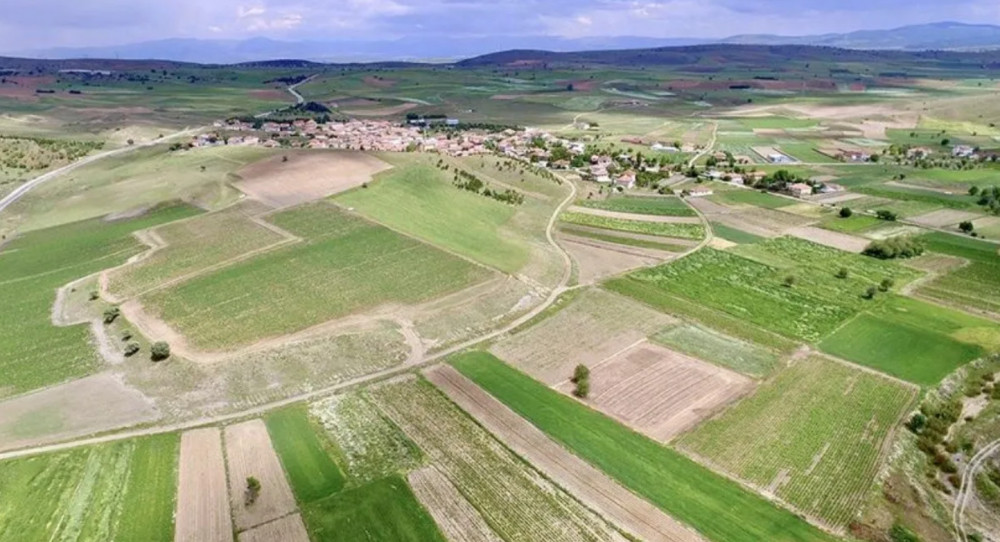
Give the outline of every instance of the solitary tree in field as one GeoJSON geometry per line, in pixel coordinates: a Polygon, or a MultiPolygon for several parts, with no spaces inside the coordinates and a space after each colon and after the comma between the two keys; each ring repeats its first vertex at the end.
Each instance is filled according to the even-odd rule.
{"type": "Polygon", "coordinates": [[[962,221],[959,225],[959,229],[963,232],[968,234],[973,232],[974,228],[974,224],[970,221],[962,221]]]}
{"type": "Polygon", "coordinates": [[[786,276],[783,282],[785,287],[789,288],[793,287],[796,281],[795,277],[790,275],[786,276]]]}
{"type": "Polygon", "coordinates": [[[847,268],[843,267],[838,270],[838,271],[835,276],[841,279],[845,279],[849,277],[849,271],[847,268]]]}
{"type": "Polygon", "coordinates": [[[894,280],[891,278],[885,278],[880,282],[879,288],[881,291],[886,292],[890,290],[894,285],[894,280]]]}
{"type": "Polygon", "coordinates": [[[842,207],[839,213],[840,217],[844,218],[848,218],[852,216],[853,212],[851,208],[847,207],[842,207]]]}
{"type": "Polygon", "coordinates": [[[253,505],[259,496],[261,489],[261,482],[255,477],[251,476],[246,479],[245,504],[247,506],[253,505]]]}
{"type": "Polygon", "coordinates": [[[103,320],[105,324],[111,324],[117,319],[120,314],[120,309],[117,307],[110,307],[104,311],[103,316],[103,320]]]}
{"type": "Polygon", "coordinates": [[[570,380],[575,384],[574,395],[581,398],[586,398],[589,394],[589,379],[590,373],[589,368],[582,364],[580,364],[575,367],[573,376],[570,380]]]}
{"type": "Polygon", "coordinates": [[[872,299],[876,296],[877,290],[878,289],[874,286],[869,286],[866,290],[864,297],[867,299],[872,299]]]}
{"type": "Polygon", "coordinates": [[[152,344],[150,352],[152,361],[159,361],[168,358],[170,355],[170,349],[169,344],[163,341],[159,341],[152,344]]]}

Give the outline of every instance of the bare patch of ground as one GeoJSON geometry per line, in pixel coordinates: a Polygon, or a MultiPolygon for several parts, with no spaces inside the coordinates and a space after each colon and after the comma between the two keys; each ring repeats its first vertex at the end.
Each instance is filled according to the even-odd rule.
{"type": "Polygon", "coordinates": [[[408,477],[408,481],[415,495],[433,518],[441,531],[450,542],[501,542],[501,538],[496,535],[476,509],[465,499],[444,475],[431,466],[411,472],[408,477]]]}
{"type": "Polygon", "coordinates": [[[579,284],[592,284],[603,278],[620,274],[633,269],[654,265],[669,260],[674,254],[667,252],[655,251],[603,242],[582,237],[560,235],[560,243],[577,264],[579,284]]]}
{"type": "Polygon", "coordinates": [[[713,237],[708,246],[715,249],[720,250],[726,250],[735,246],[738,246],[738,244],[721,238],[722,237],[713,237]]]}
{"type": "Polygon", "coordinates": [[[675,245],[687,247],[692,247],[697,245],[700,241],[695,240],[670,237],[656,236],[636,233],[617,231],[573,224],[571,229],[589,232],[604,236],[641,240],[655,243],[675,245]]]}
{"type": "Polygon", "coordinates": [[[300,514],[295,513],[240,533],[238,537],[239,542],[309,542],[308,534],[300,514]]]}
{"type": "Polygon", "coordinates": [[[795,237],[848,252],[860,253],[867,247],[870,242],[868,239],[847,234],[810,226],[802,226],[787,230],[787,234],[795,237]]]}
{"type": "Polygon", "coordinates": [[[942,228],[955,225],[963,221],[981,218],[982,214],[958,210],[948,209],[943,209],[908,218],[909,220],[918,224],[930,227],[938,228],[942,228]]]}
{"type": "MultiPolygon", "coordinates": [[[[747,377],[660,346],[642,342],[591,367],[591,388],[588,403],[656,440],[666,441],[722,409],[726,405],[748,393],[754,388],[753,381],[747,377]]],[[[570,381],[564,381],[556,388],[569,395],[575,386],[570,381]]]]}
{"type": "Polygon", "coordinates": [[[586,505],[623,530],[644,540],[653,541],[700,541],[701,537],[584,461],[569,452],[521,417],[449,366],[440,365],[425,372],[426,377],[440,389],[453,401],[514,451],[586,505]]]}
{"type": "Polygon", "coordinates": [[[289,153],[275,156],[251,164],[237,171],[242,180],[235,182],[234,186],[248,195],[275,207],[285,207],[319,199],[356,187],[371,180],[372,176],[392,166],[373,156],[359,152],[339,151],[314,152],[289,153]]]}
{"type": "Polygon", "coordinates": [[[229,492],[236,526],[238,530],[245,530],[282,517],[296,510],[296,502],[285,477],[284,471],[274,450],[264,422],[260,418],[234,425],[225,428],[225,446],[229,477],[229,492]],[[250,476],[257,478],[262,486],[259,495],[251,505],[246,503],[247,480],[250,476]]]}
{"type": "Polygon", "coordinates": [[[397,81],[396,80],[381,78],[383,77],[370,75],[365,77],[361,80],[367,85],[378,88],[390,88],[396,85],[397,81]]]}
{"type": "Polygon", "coordinates": [[[620,219],[646,222],[665,223],[677,223],[698,224],[702,221],[697,217],[690,217],[668,216],[637,214],[626,213],[586,207],[572,206],[567,211],[598,216],[620,219]]]}
{"type": "Polygon", "coordinates": [[[160,419],[161,414],[154,404],[142,393],[125,385],[120,378],[110,374],[102,373],[55,386],[0,402],[0,450],[9,450],[57,440],[65,440],[105,431],[123,428],[160,419]]]}
{"type": "Polygon", "coordinates": [[[221,434],[219,428],[204,428],[185,431],[181,438],[179,479],[175,520],[175,542],[229,542],[233,540],[232,526],[226,481],[226,469],[223,457],[221,434]]]}
{"type": "Polygon", "coordinates": [[[774,210],[754,207],[731,207],[717,203],[705,198],[688,198],[691,205],[706,215],[709,220],[756,235],[769,238],[785,234],[788,230],[815,222],[815,218],[806,216],[774,210]]]}

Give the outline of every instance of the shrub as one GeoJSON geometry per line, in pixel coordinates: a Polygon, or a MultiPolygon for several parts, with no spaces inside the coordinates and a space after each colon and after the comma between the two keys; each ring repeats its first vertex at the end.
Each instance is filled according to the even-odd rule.
{"type": "Polygon", "coordinates": [[[884,292],[888,292],[895,284],[893,278],[884,278],[879,285],[879,289],[884,292]]]}
{"type": "Polygon", "coordinates": [[[793,287],[796,281],[795,277],[790,275],[785,277],[783,282],[785,287],[789,288],[793,287]]]}
{"type": "Polygon", "coordinates": [[[589,394],[589,380],[584,380],[576,383],[575,389],[573,390],[573,394],[577,397],[582,398],[586,398],[589,394]]]}
{"type": "Polygon", "coordinates": [[[100,296],[98,291],[97,290],[93,290],[89,292],[89,300],[92,301],[98,300],[100,296]]]}
{"type": "Polygon", "coordinates": [[[170,348],[168,343],[162,341],[158,341],[151,345],[151,359],[154,361],[159,361],[168,358],[170,355],[170,348]]]}
{"type": "Polygon", "coordinates": [[[874,299],[877,293],[877,288],[874,286],[869,286],[866,290],[864,295],[863,297],[867,299],[874,299]]]}
{"type": "Polygon", "coordinates": [[[898,217],[896,213],[888,210],[877,210],[876,213],[877,218],[887,221],[896,221],[898,217]]]}
{"type": "Polygon", "coordinates": [[[245,505],[248,506],[252,505],[258,499],[261,489],[261,485],[259,481],[256,477],[251,476],[246,478],[245,505]]]}
{"type": "Polygon", "coordinates": [[[848,218],[852,216],[853,212],[851,208],[847,207],[842,207],[839,212],[839,216],[843,218],[848,218]]]}
{"type": "Polygon", "coordinates": [[[580,364],[575,367],[571,380],[575,385],[573,392],[574,395],[580,398],[586,398],[589,394],[589,379],[590,373],[589,368],[582,364],[580,364]]]}
{"type": "Polygon", "coordinates": [[[920,434],[926,426],[927,422],[927,418],[922,412],[917,412],[912,415],[910,419],[906,424],[908,429],[912,432],[916,434],[920,434]]]}
{"type": "Polygon", "coordinates": [[[889,532],[889,537],[892,542],[920,542],[919,537],[909,529],[897,523],[893,525],[889,532]]]}
{"type": "Polygon", "coordinates": [[[121,336],[121,340],[124,341],[128,341],[133,338],[133,334],[130,329],[126,329],[122,331],[121,336]]]}
{"type": "Polygon", "coordinates": [[[130,357],[139,352],[140,346],[138,343],[133,341],[134,342],[129,342],[126,346],[124,350],[124,354],[126,357],[130,357]]]}
{"type": "Polygon", "coordinates": [[[103,320],[105,324],[111,324],[117,319],[120,314],[120,309],[117,307],[110,307],[104,311],[103,316],[103,320]]]}
{"type": "Polygon", "coordinates": [[[924,246],[918,239],[912,236],[900,236],[886,239],[873,241],[864,249],[863,254],[880,259],[911,258],[921,255],[924,251],[924,246]]]}
{"type": "Polygon", "coordinates": [[[846,268],[842,267],[836,272],[835,276],[840,279],[847,279],[849,276],[849,270],[846,268]]]}
{"type": "Polygon", "coordinates": [[[969,234],[967,233],[972,233],[974,229],[974,224],[970,221],[962,221],[959,225],[959,229],[963,232],[969,234]]]}

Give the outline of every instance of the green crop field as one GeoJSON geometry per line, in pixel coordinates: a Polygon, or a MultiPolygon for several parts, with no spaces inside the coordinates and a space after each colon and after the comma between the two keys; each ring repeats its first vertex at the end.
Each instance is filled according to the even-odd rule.
{"type": "Polygon", "coordinates": [[[0,297],[3,301],[3,309],[0,313],[0,351],[5,352],[0,361],[0,396],[16,394],[91,373],[101,365],[98,356],[89,343],[90,333],[86,326],[54,327],[50,317],[57,288],[96,272],[125,262],[129,257],[141,253],[146,247],[131,236],[131,232],[195,215],[198,211],[191,206],[177,204],[158,207],[135,219],[110,222],[96,219],[29,233],[14,239],[0,249],[0,297]]]}
{"type": "Polygon", "coordinates": [[[746,244],[755,243],[764,240],[764,238],[723,224],[716,222],[712,222],[711,226],[714,234],[719,237],[728,241],[740,244],[746,244]]]}
{"type": "Polygon", "coordinates": [[[448,180],[445,173],[418,158],[403,157],[414,161],[406,162],[397,157],[398,167],[378,175],[377,180],[364,189],[355,190],[338,196],[337,201],[346,206],[354,207],[367,216],[394,229],[408,233],[431,244],[462,255],[509,273],[515,273],[528,263],[530,247],[523,235],[504,235],[514,224],[517,215],[526,211],[520,207],[530,208],[540,204],[528,200],[518,208],[456,188],[448,180]]]}
{"type": "Polygon", "coordinates": [[[681,199],[674,197],[648,197],[626,196],[612,196],[606,199],[599,199],[581,200],[577,204],[584,207],[627,213],[666,216],[696,216],[695,212],[681,199]]]}
{"type": "Polygon", "coordinates": [[[702,326],[692,325],[678,325],[653,335],[652,340],[678,351],[754,377],[763,377],[771,373],[778,364],[778,355],[766,349],[748,342],[733,338],[702,326]]]}
{"type": "Polygon", "coordinates": [[[7,461],[0,463],[0,484],[3,488],[3,503],[0,507],[0,540],[36,540],[169,541],[173,539],[173,520],[179,440],[175,434],[169,434],[7,461]]]}
{"type": "Polygon", "coordinates": [[[453,358],[452,363],[462,373],[571,451],[680,521],[689,525],[713,542],[834,540],[831,536],[812,526],[792,513],[779,507],[736,483],[710,471],[679,453],[629,429],[581,403],[541,384],[487,353],[474,352],[453,358]]]}
{"type": "Polygon", "coordinates": [[[894,296],[871,314],[862,314],[824,340],[819,346],[826,352],[857,362],[920,385],[932,386],[962,365],[985,354],[985,349],[1000,346],[1000,324],[914,299],[894,296]]]}
{"type": "Polygon", "coordinates": [[[614,218],[574,212],[566,212],[560,215],[560,219],[566,223],[624,232],[688,239],[702,239],[705,235],[704,225],[696,224],[652,222],[614,218]]]}
{"type": "Polygon", "coordinates": [[[1000,262],[999,245],[943,233],[936,232],[922,236],[928,251],[955,256],[968,260],[969,264],[954,270],[918,288],[920,294],[949,303],[955,303],[966,307],[988,311],[994,314],[1000,313],[1000,262]]]}
{"type": "Polygon", "coordinates": [[[393,476],[352,489],[346,490],[321,500],[310,503],[301,508],[311,539],[319,541],[411,542],[444,542],[444,539],[433,520],[416,499],[405,480],[398,476],[393,476]]]}
{"type": "Polygon", "coordinates": [[[275,450],[279,457],[298,502],[309,503],[331,495],[342,489],[345,484],[345,477],[330,455],[330,443],[317,434],[317,429],[309,419],[305,409],[298,405],[269,413],[264,419],[275,450]]]}
{"type": "MultiPolygon", "coordinates": [[[[838,216],[827,218],[820,223],[820,227],[830,230],[846,233],[860,233],[886,223],[875,217],[866,215],[854,214],[846,219],[838,216]]],[[[849,201],[845,206],[850,206],[849,201]]]]}
{"type": "Polygon", "coordinates": [[[741,255],[710,249],[706,249],[673,263],[635,272],[627,277],[610,281],[608,287],[655,304],[643,291],[661,289],[675,296],[684,297],[790,338],[813,342],[820,340],[872,302],[863,298],[865,290],[885,278],[893,278],[898,286],[918,276],[917,272],[895,264],[844,252],[798,239],[782,237],[742,247],[741,255]],[[834,275],[841,267],[848,269],[851,275],[843,280],[834,275]],[[785,279],[790,276],[796,281],[792,286],[786,285],[785,279]]]}
{"type": "Polygon", "coordinates": [[[304,242],[245,260],[174,286],[156,291],[141,298],[149,310],[160,316],[188,338],[193,345],[205,349],[219,349],[248,344],[260,339],[290,333],[384,303],[416,303],[458,290],[488,278],[492,272],[415,240],[341,210],[325,201],[272,215],[268,219],[280,227],[306,238],[304,242]]]}
{"type": "Polygon", "coordinates": [[[739,204],[748,205],[770,209],[777,209],[797,203],[793,199],[777,196],[769,193],[765,193],[755,190],[743,189],[741,190],[730,190],[717,193],[709,197],[714,201],[725,204],[739,204]]]}
{"type": "Polygon", "coordinates": [[[819,357],[813,357],[796,363],[762,385],[755,394],[679,439],[678,446],[701,457],[758,487],[767,489],[805,513],[834,528],[845,528],[863,506],[880,465],[885,441],[916,394],[916,390],[888,379],[819,357]]]}
{"type": "Polygon", "coordinates": [[[565,225],[559,225],[559,231],[568,234],[616,244],[659,250],[674,252],[684,252],[691,247],[673,243],[652,241],[652,240],[637,238],[624,235],[616,235],[605,230],[576,227],[565,225]]]}

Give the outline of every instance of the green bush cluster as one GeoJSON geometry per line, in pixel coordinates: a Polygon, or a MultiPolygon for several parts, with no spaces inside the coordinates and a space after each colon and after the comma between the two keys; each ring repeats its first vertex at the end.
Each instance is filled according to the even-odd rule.
{"type": "Polygon", "coordinates": [[[916,238],[912,236],[900,236],[886,239],[873,241],[864,249],[863,254],[880,259],[895,259],[899,258],[903,259],[912,258],[923,254],[925,245],[916,238]]]}

